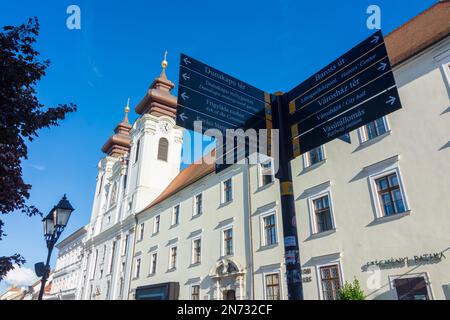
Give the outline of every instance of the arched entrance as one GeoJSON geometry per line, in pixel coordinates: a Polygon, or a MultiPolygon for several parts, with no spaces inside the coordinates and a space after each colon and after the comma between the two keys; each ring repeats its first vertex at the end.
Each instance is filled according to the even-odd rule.
{"type": "Polygon", "coordinates": [[[214,297],[212,297],[216,300],[240,300],[245,299],[244,277],[245,273],[244,269],[240,267],[240,265],[234,261],[230,259],[223,259],[218,261],[211,271],[210,274],[211,278],[215,280],[214,297]]]}

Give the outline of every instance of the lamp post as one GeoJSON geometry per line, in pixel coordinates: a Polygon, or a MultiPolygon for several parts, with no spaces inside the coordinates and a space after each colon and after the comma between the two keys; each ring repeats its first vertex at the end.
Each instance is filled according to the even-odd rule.
{"type": "Polygon", "coordinates": [[[41,286],[38,298],[38,300],[42,300],[45,288],[45,284],[48,278],[50,271],[50,260],[53,249],[61,234],[64,230],[66,226],[71,214],[74,210],[70,203],[67,199],[65,193],[63,197],[59,202],[49,213],[43,220],[44,230],[44,236],[47,244],[48,252],[47,258],[41,282],[41,286]]]}

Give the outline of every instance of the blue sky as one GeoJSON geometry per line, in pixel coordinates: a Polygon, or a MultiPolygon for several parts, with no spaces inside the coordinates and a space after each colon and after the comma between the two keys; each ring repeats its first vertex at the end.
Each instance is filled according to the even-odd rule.
{"type": "MultiPolygon", "coordinates": [[[[154,78],[160,73],[163,51],[169,50],[167,76],[177,85],[179,56],[181,51],[266,91],[287,91],[374,32],[366,28],[366,8],[373,3],[381,7],[382,13],[382,31],[386,34],[438,1],[436,0],[416,0],[288,1],[248,1],[238,0],[216,1],[105,1],[3,1],[0,13],[0,26],[23,23],[29,17],[38,16],[42,27],[37,46],[43,57],[51,60],[51,65],[38,88],[39,99],[46,105],[69,102],[77,103],[79,110],[55,128],[40,130],[38,139],[29,145],[29,159],[23,163],[24,179],[33,186],[29,203],[46,212],[66,193],[76,210],[62,238],[89,222],[95,184],[96,165],[102,154],[100,149],[122,117],[127,97],[131,98],[132,110],[143,96],[154,78]],[[81,7],[81,30],[66,29],[66,9],[71,3],[81,7]]],[[[1,216],[6,224],[5,230],[8,235],[0,244],[0,256],[21,252],[27,260],[27,267],[33,268],[34,263],[44,260],[46,251],[40,218],[26,218],[19,213],[1,216]]],[[[137,119],[133,112],[130,120],[137,119]]],[[[6,287],[2,282],[0,292],[6,287]]]]}

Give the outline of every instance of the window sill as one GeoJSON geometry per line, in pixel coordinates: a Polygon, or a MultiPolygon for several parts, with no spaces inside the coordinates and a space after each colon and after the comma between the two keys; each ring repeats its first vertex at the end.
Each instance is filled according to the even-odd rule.
{"type": "Polygon", "coordinates": [[[375,223],[380,223],[387,222],[400,219],[404,217],[409,216],[411,212],[411,210],[410,210],[403,211],[405,212],[390,215],[381,217],[377,217],[374,222],[375,223]]]}
{"type": "Polygon", "coordinates": [[[176,271],[176,267],[172,267],[174,268],[169,268],[167,271],[167,273],[170,273],[176,271]]]}
{"type": "Polygon", "coordinates": [[[201,216],[203,213],[201,212],[202,213],[198,213],[192,216],[191,220],[195,219],[201,216]]]}
{"type": "Polygon", "coordinates": [[[146,276],[148,277],[152,277],[156,275],[156,273],[151,273],[146,276]]]}
{"type": "Polygon", "coordinates": [[[391,134],[391,130],[389,130],[384,133],[378,136],[368,140],[363,141],[360,143],[360,147],[363,148],[367,146],[369,146],[378,142],[391,134]]]}
{"type": "Polygon", "coordinates": [[[258,187],[257,192],[259,192],[267,189],[274,185],[275,181],[273,181],[269,183],[265,185],[263,185],[258,187]]]}
{"type": "Polygon", "coordinates": [[[278,247],[279,243],[278,245],[278,242],[273,244],[267,245],[262,245],[259,249],[258,251],[264,251],[272,249],[278,247]]]}
{"type": "Polygon", "coordinates": [[[152,238],[154,236],[157,236],[159,233],[159,231],[155,232],[153,232],[152,234],[152,238]]]}
{"type": "Polygon", "coordinates": [[[178,223],[174,224],[172,224],[169,229],[172,229],[178,226],[180,224],[178,223]]]}
{"type": "Polygon", "coordinates": [[[337,229],[335,228],[329,230],[317,233],[315,233],[311,234],[310,239],[314,239],[328,236],[329,235],[333,234],[337,232],[337,229]]]}
{"type": "Polygon", "coordinates": [[[327,160],[326,158],[318,162],[303,168],[302,173],[305,173],[313,170],[323,165],[327,162],[327,160]]]}
{"type": "Polygon", "coordinates": [[[202,264],[200,263],[202,262],[195,262],[197,263],[192,263],[188,266],[191,268],[192,267],[196,267],[202,264]]]}
{"type": "Polygon", "coordinates": [[[225,207],[229,205],[233,202],[233,200],[229,200],[231,201],[224,202],[219,205],[219,208],[221,208],[225,207]]]}

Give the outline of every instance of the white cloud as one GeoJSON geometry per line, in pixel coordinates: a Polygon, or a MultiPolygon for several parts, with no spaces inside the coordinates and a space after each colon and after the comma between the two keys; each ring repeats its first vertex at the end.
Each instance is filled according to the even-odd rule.
{"type": "Polygon", "coordinates": [[[43,171],[47,168],[43,165],[30,164],[31,167],[39,171],[43,171]]]}
{"type": "Polygon", "coordinates": [[[36,282],[38,278],[32,269],[24,267],[19,267],[15,264],[14,269],[10,270],[4,279],[4,281],[8,284],[12,286],[21,287],[25,287],[31,285],[36,282]]]}

